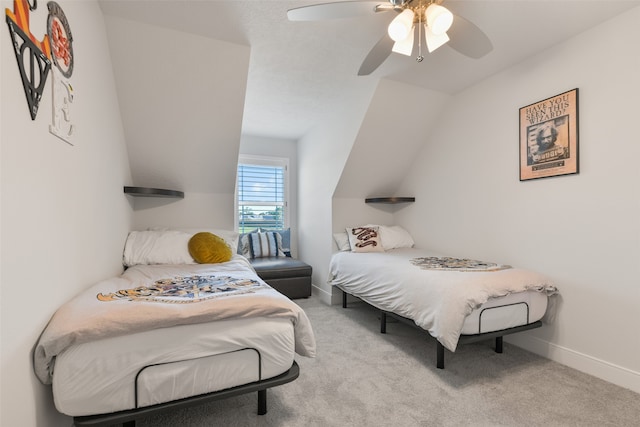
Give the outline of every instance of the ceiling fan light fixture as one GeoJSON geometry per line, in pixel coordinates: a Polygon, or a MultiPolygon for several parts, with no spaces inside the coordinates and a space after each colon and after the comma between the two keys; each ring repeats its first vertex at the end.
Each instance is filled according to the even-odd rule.
{"type": "Polygon", "coordinates": [[[434,51],[440,47],[445,44],[450,40],[446,32],[442,34],[434,34],[427,24],[425,24],[425,36],[426,40],[427,48],[430,53],[434,51]]]}
{"type": "Polygon", "coordinates": [[[414,13],[411,9],[406,9],[393,19],[393,20],[388,27],[388,33],[391,39],[396,42],[401,41],[405,39],[412,33],[414,17],[414,13]]]}
{"type": "Polygon", "coordinates": [[[450,11],[444,7],[438,4],[432,3],[427,8],[425,11],[425,19],[428,26],[434,35],[440,35],[446,33],[452,25],[454,17],[450,11]]]}
{"type": "Polygon", "coordinates": [[[392,49],[393,52],[408,56],[412,55],[414,44],[414,37],[415,31],[410,31],[409,35],[405,39],[395,42],[392,49]]]}

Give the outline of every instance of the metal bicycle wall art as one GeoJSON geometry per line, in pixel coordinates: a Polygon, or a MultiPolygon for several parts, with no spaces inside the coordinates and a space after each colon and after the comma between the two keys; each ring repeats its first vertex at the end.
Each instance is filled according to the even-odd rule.
{"type": "Polygon", "coordinates": [[[578,150],[578,88],[571,90],[521,108],[519,116],[520,130],[520,181],[564,175],[575,174],[579,173],[578,150]]]}

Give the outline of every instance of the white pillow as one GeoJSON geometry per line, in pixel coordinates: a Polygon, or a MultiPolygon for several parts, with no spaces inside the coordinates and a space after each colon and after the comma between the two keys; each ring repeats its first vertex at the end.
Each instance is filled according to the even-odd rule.
{"type": "Polygon", "coordinates": [[[350,251],[351,247],[349,243],[349,237],[347,233],[345,232],[341,232],[339,233],[334,233],[333,235],[334,239],[339,251],[350,251]]]}
{"type": "Polygon", "coordinates": [[[378,226],[368,227],[370,226],[361,226],[346,229],[349,238],[349,242],[352,252],[383,252],[384,248],[381,240],[378,226]]]}
{"type": "Polygon", "coordinates": [[[221,229],[201,228],[180,228],[158,227],[151,227],[147,230],[156,231],[179,231],[190,234],[190,237],[199,232],[209,232],[218,236],[225,240],[226,243],[231,247],[233,252],[235,253],[238,246],[239,233],[232,230],[221,229]]]}
{"type": "Polygon", "coordinates": [[[128,267],[141,264],[145,265],[158,264],[195,264],[195,262],[189,253],[188,247],[188,243],[192,235],[178,230],[152,231],[148,230],[146,231],[131,231],[127,238],[123,254],[123,264],[128,267]]]}
{"type": "Polygon", "coordinates": [[[410,234],[402,227],[397,225],[395,226],[380,226],[380,232],[383,246],[385,250],[388,250],[396,248],[409,248],[413,247],[415,243],[410,234]]]}

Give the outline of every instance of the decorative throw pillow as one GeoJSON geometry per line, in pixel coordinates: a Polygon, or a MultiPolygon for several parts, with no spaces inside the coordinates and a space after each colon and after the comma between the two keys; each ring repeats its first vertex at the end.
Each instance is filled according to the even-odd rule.
{"type": "Polygon", "coordinates": [[[240,233],[237,245],[237,253],[244,256],[248,258],[249,257],[249,253],[248,240],[247,235],[252,233],[256,233],[260,232],[260,228],[257,228],[244,233],[240,233]]]}
{"type": "Polygon", "coordinates": [[[242,237],[247,241],[241,244],[243,250],[247,251],[242,254],[248,258],[257,258],[268,257],[285,256],[282,250],[282,238],[280,234],[276,232],[260,232],[256,233],[249,233],[242,237]]]}
{"type": "Polygon", "coordinates": [[[226,262],[232,259],[232,253],[231,249],[224,239],[214,234],[207,232],[201,232],[193,235],[189,241],[188,246],[189,252],[195,261],[202,264],[209,264],[226,262]]]}
{"type": "Polygon", "coordinates": [[[350,247],[353,252],[383,252],[384,250],[381,241],[378,226],[372,227],[362,226],[360,227],[348,228],[346,229],[349,239],[350,247]]]}
{"type": "Polygon", "coordinates": [[[290,228],[282,229],[270,229],[272,230],[260,228],[259,232],[266,232],[271,231],[279,233],[281,237],[281,249],[285,256],[291,257],[290,228]]]}

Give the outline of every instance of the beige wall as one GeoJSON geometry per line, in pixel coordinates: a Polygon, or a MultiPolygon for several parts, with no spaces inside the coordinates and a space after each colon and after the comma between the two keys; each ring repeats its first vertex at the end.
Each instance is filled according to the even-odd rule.
{"type": "MultiPolygon", "coordinates": [[[[70,115],[76,127],[72,146],[49,133],[52,114],[51,75],[47,81],[36,119],[31,120],[6,26],[0,31],[1,79],[1,249],[1,388],[0,426],[39,426],[70,425],[71,421],[54,410],[50,386],[41,385],[32,372],[31,351],[47,322],[60,305],[94,282],[122,272],[122,249],[131,224],[131,203],[123,193],[123,186],[130,184],[131,177],[102,14],[95,1],[61,3],[73,32],[74,70],[70,80],[75,94],[70,115]]],[[[45,2],[38,2],[38,9],[31,13],[31,30],[40,40],[46,31],[47,6],[45,2]]],[[[13,9],[13,1],[1,1],[2,8],[13,9]]]]}

